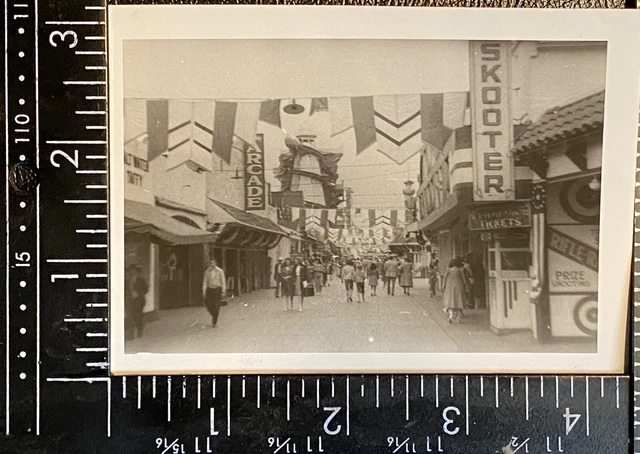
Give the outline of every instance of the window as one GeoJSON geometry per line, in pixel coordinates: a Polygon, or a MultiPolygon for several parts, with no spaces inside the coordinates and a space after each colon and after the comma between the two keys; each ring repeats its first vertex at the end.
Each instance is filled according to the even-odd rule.
{"type": "Polygon", "coordinates": [[[132,184],[138,186],[142,186],[142,182],[143,180],[142,176],[137,174],[133,172],[127,171],[127,180],[129,184],[132,184]]]}
{"type": "Polygon", "coordinates": [[[148,162],[145,160],[141,158],[133,156],[133,161],[134,167],[135,167],[144,171],[148,171],[148,162]]]}
{"type": "Polygon", "coordinates": [[[132,155],[129,153],[125,153],[124,156],[124,160],[125,164],[130,165],[132,164],[132,155]]]}
{"type": "Polygon", "coordinates": [[[530,251],[501,251],[501,266],[502,270],[511,271],[527,271],[530,263],[530,251]]]}

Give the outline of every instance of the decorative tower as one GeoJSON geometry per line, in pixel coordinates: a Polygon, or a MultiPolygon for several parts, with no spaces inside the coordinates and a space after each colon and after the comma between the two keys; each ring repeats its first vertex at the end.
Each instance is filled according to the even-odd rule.
{"type": "Polygon", "coordinates": [[[280,155],[280,167],[276,174],[282,185],[282,192],[303,192],[304,205],[308,207],[323,208],[329,206],[333,198],[338,176],[338,163],[343,154],[316,149],[316,135],[310,131],[308,125],[303,124],[295,139],[291,136],[284,139],[289,152],[280,155]]]}

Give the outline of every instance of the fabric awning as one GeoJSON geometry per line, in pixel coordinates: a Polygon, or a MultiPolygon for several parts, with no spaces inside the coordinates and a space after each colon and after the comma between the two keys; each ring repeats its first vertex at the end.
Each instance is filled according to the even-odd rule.
{"type": "Polygon", "coordinates": [[[169,216],[162,212],[155,206],[144,203],[129,200],[125,200],[125,233],[149,233],[168,243],[176,245],[204,244],[214,242],[217,235],[186,224],[169,216]]]}
{"type": "Polygon", "coordinates": [[[210,223],[222,225],[235,224],[283,236],[288,236],[286,232],[281,229],[277,224],[269,219],[240,209],[211,198],[209,198],[207,204],[207,212],[210,223]]]}

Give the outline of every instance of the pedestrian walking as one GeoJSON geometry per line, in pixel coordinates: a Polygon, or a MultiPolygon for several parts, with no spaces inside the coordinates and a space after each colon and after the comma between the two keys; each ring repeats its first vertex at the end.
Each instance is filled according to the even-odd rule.
{"type": "Polygon", "coordinates": [[[365,291],[366,273],[363,267],[363,265],[359,264],[356,271],[354,276],[354,280],[356,285],[358,299],[358,303],[365,303],[365,291]]]}
{"type": "Polygon", "coordinates": [[[371,264],[368,270],[367,277],[371,292],[371,297],[376,296],[377,285],[379,277],[379,271],[376,263],[371,263],[371,264]]]}
{"type": "Polygon", "coordinates": [[[449,318],[449,323],[453,323],[453,321],[460,323],[463,316],[463,311],[467,298],[469,285],[463,270],[463,264],[461,260],[457,258],[452,260],[446,272],[444,280],[443,309],[447,314],[449,318]]]}
{"type": "Polygon", "coordinates": [[[284,310],[286,311],[290,308],[293,309],[293,299],[295,294],[295,290],[294,269],[290,259],[286,258],[281,269],[282,291],[285,298],[285,306],[284,310]]]}
{"type": "Polygon", "coordinates": [[[398,263],[391,255],[385,263],[384,268],[384,272],[386,280],[387,288],[387,294],[393,296],[395,293],[395,289],[396,279],[398,275],[399,268],[398,263]]]}
{"type": "Polygon", "coordinates": [[[140,267],[136,265],[130,265],[128,271],[125,281],[125,317],[128,327],[128,332],[132,333],[132,338],[141,337],[143,334],[144,325],[143,314],[143,309],[146,303],[146,295],[148,292],[148,286],[146,280],[140,276],[140,267]]]}
{"type": "Polygon", "coordinates": [[[400,269],[400,273],[399,284],[403,289],[404,294],[410,295],[410,290],[413,286],[413,265],[411,261],[405,259],[402,263],[400,269]]]}
{"type": "Polygon", "coordinates": [[[213,328],[217,326],[220,307],[222,303],[222,299],[226,293],[226,281],[224,271],[218,267],[215,259],[211,259],[207,268],[204,273],[202,288],[205,306],[211,316],[213,328]]]}
{"type": "Polygon", "coordinates": [[[301,312],[303,311],[303,305],[306,292],[308,288],[312,286],[311,281],[312,277],[312,272],[304,261],[301,257],[296,259],[296,264],[294,270],[294,276],[295,281],[294,290],[295,294],[299,297],[299,306],[298,311],[301,312]]]}
{"type": "Polygon", "coordinates": [[[438,274],[434,264],[431,264],[427,272],[427,277],[430,290],[430,296],[431,298],[435,297],[438,280],[438,274]]]}
{"type": "Polygon", "coordinates": [[[317,259],[314,264],[314,276],[315,294],[321,294],[322,290],[325,271],[324,266],[321,261],[322,260],[317,259]]]}
{"type": "Polygon", "coordinates": [[[275,298],[279,298],[282,292],[281,270],[282,266],[283,258],[278,256],[278,260],[274,267],[274,271],[273,276],[275,283],[275,298]]]}
{"type": "Polygon", "coordinates": [[[355,269],[351,260],[348,260],[342,269],[341,277],[344,283],[346,291],[347,302],[352,302],[352,294],[355,275],[355,269]]]}

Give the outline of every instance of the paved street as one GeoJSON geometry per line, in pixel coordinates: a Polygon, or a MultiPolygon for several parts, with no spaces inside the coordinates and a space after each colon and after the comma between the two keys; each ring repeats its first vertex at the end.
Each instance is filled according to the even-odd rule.
{"type": "Polygon", "coordinates": [[[304,312],[293,311],[284,312],[284,299],[273,297],[273,290],[263,290],[231,299],[228,306],[222,307],[217,328],[211,328],[209,315],[204,308],[188,308],[160,312],[160,319],[146,324],[144,337],[127,342],[125,352],[182,353],[225,353],[248,352],[264,353],[297,352],[574,352],[583,353],[594,352],[596,348],[595,340],[575,341],[556,341],[552,344],[542,345],[536,342],[529,332],[498,336],[489,331],[488,317],[486,311],[466,311],[463,324],[449,324],[446,315],[442,312],[440,294],[434,299],[429,298],[426,280],[417,278],[411,296],[403,295],[401,288],[397,288],[395,296],[388,296],[379,288],[379,296],[371,298],[367,292],[365,304],[346,303],[344,289],[339,280],[323,290],[321,295],[305,299],[304,312]]]}

